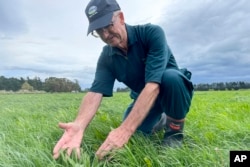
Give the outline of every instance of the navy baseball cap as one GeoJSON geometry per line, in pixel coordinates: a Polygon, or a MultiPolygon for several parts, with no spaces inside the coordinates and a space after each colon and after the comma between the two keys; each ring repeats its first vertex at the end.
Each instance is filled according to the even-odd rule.
{"type": "Polygon", "coordinates": [[[85,10],[85,13],[89,21],[89,25],[87,35],[91,32],[95,30],[106,26],[110,24],[112,20],[114,10],[115,11],[120,10],[120,7],[116,0],[91,0],[88,4],[85,10]]]}

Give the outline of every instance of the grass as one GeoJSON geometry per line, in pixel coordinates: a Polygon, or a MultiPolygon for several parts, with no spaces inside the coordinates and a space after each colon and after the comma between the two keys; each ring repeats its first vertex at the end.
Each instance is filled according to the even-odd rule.
{"type": "Polygon", "coordinates": [[[171,166],[175,167],[188,166],[193,167],[200,166],[204,167],[219,166],[229,166],[229,150],[250,150],[250,136],[249,132],[250,128],[250,90],[246,91],[223,91],[195,92],[191,108],[186,120],[185,129],[185,142],[183,147],[177,149],[163,148],[158,144],[163,136],[163,132],[147,137],[140,134],[135,134],[124,148],[111,154],[112,158],[98,162],[94,155],[95,152],[104,140],[111,129],[117,127],[121,122],[123,112],[131,101],[127,93],[115,93],[113,98],[105,98],[102,105],[93,121],[89,126],[85,134],[81,148],[82,152],[80,161],[73,156],[69,159],[63,155],[59,160],[52,159],[52,150],[57,141],[61,136],[63,132],[57,127],[58,122],[69,122],[75,118],[81,100],[84,94],[72,94],[68,93],[56,94],[0,94],[0,167],[61,167],[65,166],[84,167],[129,167],[160,167],[171,166]]]}

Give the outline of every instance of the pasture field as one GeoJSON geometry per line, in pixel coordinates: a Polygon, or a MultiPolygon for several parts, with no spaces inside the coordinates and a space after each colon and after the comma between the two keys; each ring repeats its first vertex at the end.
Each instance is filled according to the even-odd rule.
{"type": "Polygon", "coordinates": [[[129,98],[129,93],[114,93],[114,98],[104,98],[102,105],[93,121],[89,126],[85,134],[81,149],[81,159],[77,160],[74,156],[65,158],[64,153],[59,160],[52,159],[52,150],[56,142],[61,136],[63,132],[58,126],[58,122],[68,122],[74,119],[78,111],[79,105],[84,94],[82,93],[75,94],[71,93],[37,94],[0,94],[0,167],[62,167],[66,166],[83,167],[97,167],[101,166],[112,167],[167,167],[165,166],[178,167],[187,166],[194,167],[199,166],[204,167],[229,166],[229,150],[250,150],[250,90],[241,91],[221,91],[195,92],[191,108],[186,120],[185,129],[185,141],[183,147],[178,149],[164,148],[159,145],[164,132],[149,136],[144,136],[140,134],[135,134],[124,148],[116,151],[116,154],[112,154],[112,158],[98,162],[94,155],[95,152],[104,140],[110,130],[117,127],[121,122],[123,112],[131,101],[129,98]]]}

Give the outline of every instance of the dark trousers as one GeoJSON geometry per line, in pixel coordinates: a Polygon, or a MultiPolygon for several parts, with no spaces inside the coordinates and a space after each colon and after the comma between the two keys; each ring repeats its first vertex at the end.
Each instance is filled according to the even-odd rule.
{"type": "MultiPolygon", "coordinates": [[[[137,130],[141,131],[145,133],[151,133],[152,129],[157,122],[158,122],[161,117],[161,113],[165,112],[167,116],[178,120],[183,119],[185,118],[187,113],[188,113],[190,107],[193,94],[193,87],[192,83],[183,73],[178,70],[174,69],[166,69],[162,77],[162,81],[160,85],[160,92],[152,108],[151,108],[149,113],[137,130]]],[[[138,96],[138,94],[134,92],[131,92],[131,96],[134,100],[129,106],[124,114],[123,120],[125,120],[128,115],[132,109],[135,102],[138,96]]]]}

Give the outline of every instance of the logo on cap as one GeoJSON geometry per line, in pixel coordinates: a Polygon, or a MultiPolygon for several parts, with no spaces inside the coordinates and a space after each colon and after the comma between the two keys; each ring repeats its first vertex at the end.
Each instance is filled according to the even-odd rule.
{"type": "Polygon", "coordinates": [[[89,18],[90,18],[96,14],[98,13],[97,10],[97,6],[91,6],[88,11],[89,18]]]}

